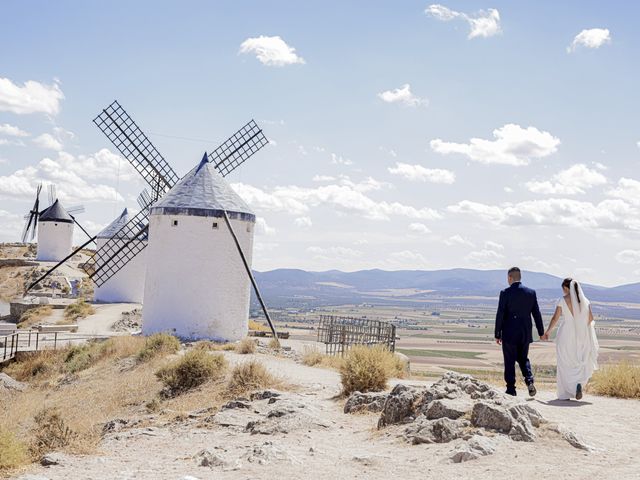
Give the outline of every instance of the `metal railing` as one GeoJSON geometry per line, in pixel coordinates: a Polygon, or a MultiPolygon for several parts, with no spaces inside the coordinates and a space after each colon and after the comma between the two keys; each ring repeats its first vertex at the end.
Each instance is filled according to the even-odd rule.
{"type": "Polygon", "coordinates": [[[318,324],[317,337],[317,341],[325,344],[327,354],[334,355],[338,354],[343,355],[351,347],[355,345],[365,345],[369,346],[382,345],[389,349],[392,353],[395,349],[396,327],[392,323],[362,318],[322,315],[318,324]]]}
{"type": "Polygon", "coordinates": [[[57,331],[51,332],[43,332],[32,330],[26,331],[19,331],[9,334],[0,336],[0,363],[14,359],[19,352],[34,352],[46,350],[53,350],[75,344],[81,343],[88,340],[105,339],[109,336],[99,335],[91,335],[57,331]]]}

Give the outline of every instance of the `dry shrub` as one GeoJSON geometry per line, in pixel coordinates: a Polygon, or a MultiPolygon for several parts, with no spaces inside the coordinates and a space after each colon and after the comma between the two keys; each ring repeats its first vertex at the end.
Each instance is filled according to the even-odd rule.
{"type": "Polygon", "coordinates": [[[230,395],[235,396],[241,395],[254,390],[271,386],[276,383],[275,379],[267,370],[262,363],[256,360],[251,360],[239,364],[234,367],[231,373],[227,386],[227,391],[230,395]]]}
{"type": "Polygon", "coordinates": [[[592,378],[590,386],[590,390],[597,394],[621,398],[640,398],[640,365],[636,365],[629,363],[622,363],[618,364],[605,365],[595,372],[592,378]]]}
{"type": "Polygon", "coordinates": [[[268,326],[254,320],[250,319],[248,323],[248,326],[249,330],[258,331],[270,331],[270,329],[268,326]]]}
{"type": "Polygon", "coordinates": [[[344,361],[340,368],[341,380],[344,394],[348,395],[355,391],[365,392],[376,391],[380,391],[385,389],[391,372],[393,372],[395,363],[394,356],[389,350],[381,346],[370,347],[357,345],[350,349],[344,358],[344,361]]]}
{"type": "Polygon", "coordinates": [[[20,353],[15,362],[8,365],[3,371],[8,375],[19,381],[39,380],[48,378],[59,372],[66,354],[66,350],[60,350],[56,351],[50,350],[44,350],[37,352],[26,352],[20,353]]]}
{"type": "Polygon", "coordinates": [[[46,305],[30,309],[24,312],[21,316],[17,325],[17,329],[27,329],[41,322],[45,318],[52,314],[52,306],[46,305]]]}
{"type": "Polygon", "coordinates": [[[256,349],[256,341],[250,337],[246,337],[237,344],[235,349],[237,353],[242,354],[251,354],[255,353],[256,349]]]}
{"type": "Polygon", "coordinates": [[[194,349],[208,351],[236,351],[236,343],[220,343],[208,340],[202,340],[195,343],[193,347],[194,349]]]}
{"type": "Polygon", "coordinates": [[[192,389],[201,385],[210,380],[219,379],[225,372],[227,364],[222,354],[211,354],[205,351],[199,350],[192,350],[187,352],[184,356],[168,365],[163,367],[156,372],[156,376],[167,388],[167,392],[168,396],[173,396],[192,389]]]}
{"type": "Polygon", "coordinates": [[[51,451],[60,450],[70,445],[79,435],[72,430],[57,409],[46,408],[39,411],[34,418],[35,425],[33,442],[30,448],[33,457],[38,458],[51,451]]]}
{"type": "Polygon", "coordinates": [[[164,356],[176,353],[180,350],[181,346],[180,341],[174,336],[167,333],[156,333],[146,338],[144,346],[137,356],[140,361],[146,361],[159,356],[164,356]]]}
{"type": "Polygon", "coordinates": [[[275,338],[271,338],[269,342],[268,343],[268,348],[272,349],[277,351],[281,349],[281,345],[279,340],[275,338]]]}
{"type": "Polygon", "coordinates": [[[95,313],[95,309],[92,305],[85,302],[84,299],[81,299],[76,302],[68,305],[64,311],[64,316],[65,320],[73,322],[77,321],[80,318],[86,317],[95,313]]]}
{"type": "Polygon", "coordinates": [[[7,471],[28,463],[29,459],[26,445],[21,441],[11,432],[0,427],[0,475],[3,471],[7,471]]]}
{"type": "Polygon", "coordinates": [[[324,355],[316,348],[311,346],[305,345],[303,348],[302,364],[309,366],[315,366],[320,364],[323,360],[324,355]]]}

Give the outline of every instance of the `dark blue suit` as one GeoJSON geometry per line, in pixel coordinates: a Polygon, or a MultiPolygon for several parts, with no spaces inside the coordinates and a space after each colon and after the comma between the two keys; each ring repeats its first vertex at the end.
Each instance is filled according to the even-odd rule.
{"type": "Polygon", "coordinates": [[[504,376],[508,392],[515,392],[516,377],[515,372],[515,363],[518,363],[527,385],[533,384],[534,380],[528,356],[529,344],[533,342],[532,329],[532,316],[537,330],[541,337],[544,333],[544,328],[535,290],[526,287],[519,282],[514,282],[510,287],[500,292],[499,303],[496,316],[495,333],[495,339],[501,339],[505,366],[504,376]]]}

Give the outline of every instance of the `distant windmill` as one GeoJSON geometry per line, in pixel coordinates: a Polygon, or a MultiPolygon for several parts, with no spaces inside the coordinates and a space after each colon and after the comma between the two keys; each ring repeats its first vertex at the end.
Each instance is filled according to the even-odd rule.
{"type": "MultiPolygon", "coordinates": [[[[115,101],[94,118],[94,122],[105,134],[122,155],[126,157],[151,188],[151,193],[142,193],[139,198],[142,209],[98,249],[90,261],[83,267],[98,288],[115,275],[145,249],[148,243],[164,241],[160,233],[158,238],[149,237],[149,208],[161,199],[165,193],[178,185],[180,179],[173,169],[119,103],[115,101]]],[[[216,179],[214,183],[228,185],[222,178],[230,173],[269,142],[253,119],[207,156],[185,178],[190,178],[197,183],[198,179],[216,179]]],[[[275,335],[274,329],[250,269],[250,256],[246,255],[229,218],[229,213],[245,213],[255,221],[255,217],[246,208],[240,211],[223,208],[217,210],[217,217],[224,219],[225,225],[239,256],[235,263],[237,271],[245,270],[245,280],[253,285],[266,317],[275,335]]],[[[207,336],[211,338],[223,338],[225,333],[204,329],[198,326],[202,319],[200,313],[185,301],[181,303],[183,319],[179,323],[188,325],[182,331],[193,333],[192,337],[207,336]]],[[[209,304],[223,300],[228,291],[222,290],[213,293],[205,284],[206,293],[200,300],[209,304]]],[[[245,334],[247,318],[242,307],[239,315],[218,321],[243,322],[245,334]]],[[[183,244],[180,250],[172,250],[172,255],[187,256],[195,254],[189,250],[190,241],[183,244]]],[[[181,276],[185,271],[172,272],[175,278],[169,280],[174,287],[186,280],[181,276]]],[[[155,282],[154,274],[147,269],[145,293],[156,285],[149,286],[149,281],[155,282]]],[[[188,208],[180,213],[174,210],[173,214],[192,216],[188,209],[189,201],[181,203],[188,208]]],[[[146,313],[144,321],[168,326],[162,322],[155,322],[146,313]]],[[[243,246],[252,248],[253,231],[251,228],[251,240],[243,246]]],[[[199,272],[192,270],[186,274],[197,278],[199,272]]],[[[215,249],[215,240],[211,240],[209,250],[215,249]]],[[[215,268],[215,265],[205,264],[201,268],[215,268]]],[[[212,221],[211,230],[220,226],[212,221]]],[[[213,211],[211,204],[202,210],[213,211]]],[[[180,190],[184,193],[178,197],[184,200],[185,190],[180,190]]],[[[172,219],[178,226],[178,220],[172,219]]],[[[164,261],[160,258],[153,261],[164,261]]]]}
{"type": "Polygon", "coordinates": [[[73,231],[74,224],[78,225],[81,230],[90,236],[74,217],[75,214],[84,212],[84,206],[79,206],[65,209],[57,197],[55,185],[48,184],[49,200],[49,205],[45,210],[39,211],[39,199],[43,184],[39,184],[36,189],[36,196],[33,208],[25,217],[25,225],[21,238],[23,243],[34,240],[37,230],[38,240],[37,260],[46,261],[60,261],[72,251],[73,231]]]}

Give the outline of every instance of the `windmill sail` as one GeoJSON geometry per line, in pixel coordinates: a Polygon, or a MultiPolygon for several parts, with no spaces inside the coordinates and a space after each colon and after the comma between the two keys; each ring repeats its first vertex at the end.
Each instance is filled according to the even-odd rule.
{"type": "Polygon", "coordinates": [[[22,243],[26,243],[28,238],[31,242],[35,238],[36,230],[39,217],[39,198],[42,187],[42,184],[38,184],[36,191],[36,197],[33,208],[30,211],[25,218],[26,221],[23,230],[21,238],[22,243]]]}
{"type": "Polygon", "coordinates": [[[218,172],[224,177],[226,176],[262,148],[268,144],[268,140],[254,120],[251,120],[212,152],[208,156],[209,162],[213,164],[218,172]]]}

